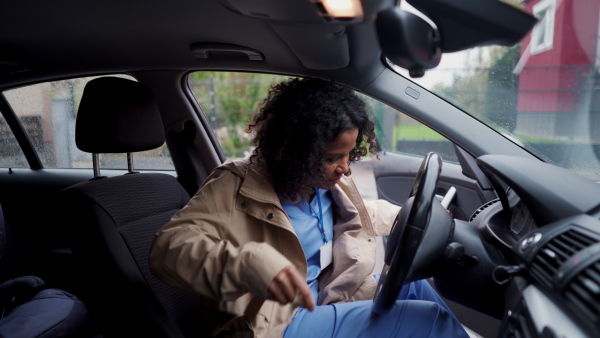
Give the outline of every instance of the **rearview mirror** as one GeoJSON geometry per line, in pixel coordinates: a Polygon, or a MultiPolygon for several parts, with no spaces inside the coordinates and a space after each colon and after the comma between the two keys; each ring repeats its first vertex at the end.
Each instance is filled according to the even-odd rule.
{"type": "Polygon", "coordinates": [[[383,11],[377,14],[376,24],[379,41],[381,47],[384,55],[393,63],[398,66],[408,70],[411,77],[420,77],[424,75],[424,71],[435,67],[439,64],[442,54],[440,44],[440,39],[438,31],[422,18],[414,14],[395,7],[383,11]]]}
{"type": "Polygon", "coordinates": [[[384,56],[395,65],[408,70],[411,77],[420,77],[424,75],[425,70],[435,68],[440,62],[442,53],[451,53],[479,46],[492,45],[512,46],[520,41],[530,31],[537,21],[535,17],[510,5],[498,0],[404,0],[417,11],[421,16],[397,7],[390,8],[377,13],[376,25],[379,42],[384,56]]]}

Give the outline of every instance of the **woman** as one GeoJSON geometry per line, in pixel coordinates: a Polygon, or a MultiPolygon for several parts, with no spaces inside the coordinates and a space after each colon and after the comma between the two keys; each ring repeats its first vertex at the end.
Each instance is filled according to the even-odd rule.
{"type": "Polygon", "coordinates": [[[215,169],[191,201],[157,232],[150,253],[150,266],[153,273],[166,283],[205,296],[207,309],[216,316],[208,320],[216,335],[230,335],[248,332],[258,337],[331,336],[361,336],[367,334],[383,334],[387,336],[467,336],[461,325],[431,287],[424,281],[414,282],[404,287],[396,304],[388,314],[378,318],[372,317],[371,308],[377,281],[373,274],[376,252],[375,236],[388,234],[399,207],[384,201],[363,201],[350,176],[349,164],[370,153],[376,155],[374,124],[368,117],[364,103],[349,89],[317,79],[292,79],[273,86],[246,130],[255,134],[255,150],[250,158],[226,163],[215,169]]]}

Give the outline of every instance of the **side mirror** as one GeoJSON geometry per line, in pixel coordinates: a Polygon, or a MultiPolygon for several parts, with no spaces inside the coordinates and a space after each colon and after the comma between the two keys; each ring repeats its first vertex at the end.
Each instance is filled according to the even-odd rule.
{"type": "Polygon", "coordinates": [[[431,69],[437,66],[440,62],[442,53],[440,36],[436,28],[432,27],[429,23],[420,17],[412,13],[402,10],[398,7],[394,7],[378,13],[376,21],[376,26],[380,45],[384,56],[397,66],[407,69],[411,77],[419,77],[423,76],[426,69],[431,69]]]}

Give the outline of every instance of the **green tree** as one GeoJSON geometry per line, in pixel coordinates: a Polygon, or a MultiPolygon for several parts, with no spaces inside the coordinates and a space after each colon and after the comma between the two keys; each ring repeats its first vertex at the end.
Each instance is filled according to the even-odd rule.
{"type": "Polygon", "coordinates": [[[196,97],[200,106],[209,120],[223,150],[227,157],[238,157],[243,156],[245,151],[249,151],[252,147],[251,136],[245,133],[244,129],[250,118],[255,111],[258,103],[265,98],[271,85],[280,81],[286,77],[266,74],[223,72],[195,72],[190,75],[190,86],[196,97]]]}
{"type": "Polygon", "coordinates": [[[497,126],[512,133],[516,126],[516,114],[518,91],[518,75],[513,73],[513,71],[520,57],[520,44],[510,48],[500,50],[489,68],[488,83],[486,96],[487,98],[484,110],[486,117],[497,126]]]}
{"type": "Polygon", "coordinates": [[[496,46],[478,48],[472,51],[468,58],[470,66],[464,71],[456,73],[450,85],[438,83],[433,86],[433,91],[439,94],[444,98],[480,119],[508,131],[513,131],[515,121],[518,78],[512,73],[520,57],[520,44],[509,48],[496,46]]]}

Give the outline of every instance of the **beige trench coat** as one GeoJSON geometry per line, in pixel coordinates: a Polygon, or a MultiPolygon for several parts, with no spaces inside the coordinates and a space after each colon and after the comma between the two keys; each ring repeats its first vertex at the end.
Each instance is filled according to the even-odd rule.
{"type": "MultiPolygon", "coordinates": [[[[238,336],[281,337],[285,328],[289,324],[299,305],[298,301],[285,305],[265,299],[269,282],[285,267],[293,264],[306,279],[307,263],[303,250],[290,221],[283,209],[271,183],[247,160],[228,162],[214,170],[190,202],[156,233],[150,252],[149,260],[151,271],[160,279],[168,284],[204,296],[207,308],[218,315],[207,318],[215,334],[238,336]]],[[[385,201],[363,201],[353,181],[344,177],[331,191],[334,205],[333,263],[319,277],[319,294],[318,305],[359,300],[372,299],[376,288],[375,280],[372,276],[376,258],[376,236],[388,234],[394,219],[400,208],[385,201]]]]}

